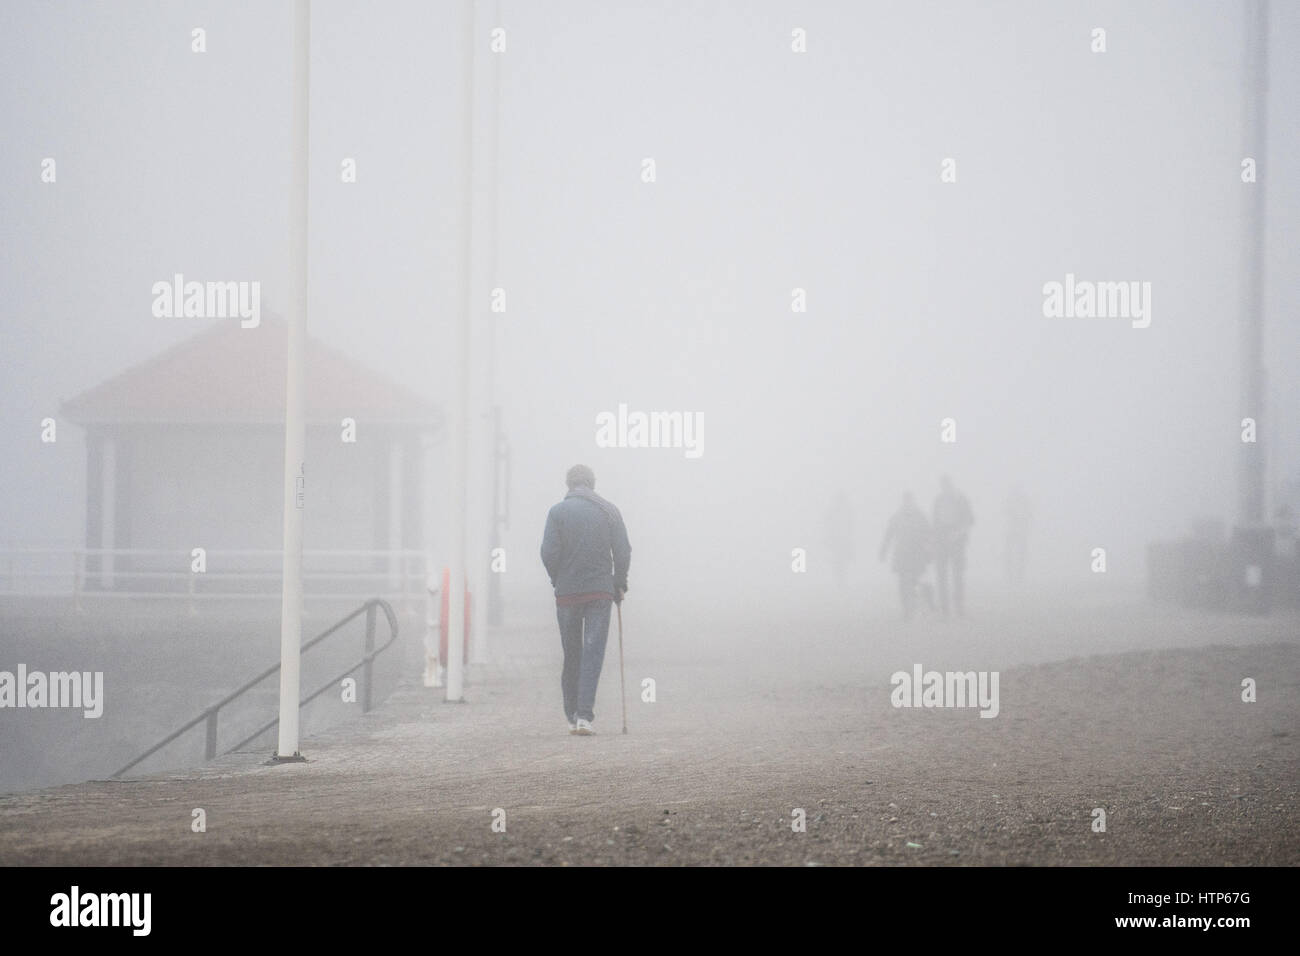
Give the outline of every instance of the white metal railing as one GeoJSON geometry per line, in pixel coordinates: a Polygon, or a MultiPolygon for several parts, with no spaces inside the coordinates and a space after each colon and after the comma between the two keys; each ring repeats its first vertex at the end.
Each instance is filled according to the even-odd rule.
{"type": "MultiPolygon", "coordinates": [[[[204,554],[204,571],[193,571],[192,551],[171,549],[22,548],[0,550],[0,597],[70,597],[79,603],[84,598],[147,598],[195,602],[205,600],[280,600],[281,551],[273,549],[207,549],[204,554]]],[[[307,595],[351,600],[379,595],[400,600],[425,600],[430,577],[426,553],[414,550],[366,550],[324,549],[304,551],[304,587],[307,595]]]]}

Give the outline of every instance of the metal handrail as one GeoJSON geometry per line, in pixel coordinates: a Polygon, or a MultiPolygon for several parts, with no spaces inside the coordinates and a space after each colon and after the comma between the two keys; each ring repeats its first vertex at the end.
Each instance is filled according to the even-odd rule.
{"type": "MultiPolygon", "coordinates": [[[[300,701],[300,709],[359,668],[364,668],[362,697],[363,713],[371,710],[373,665],[375,658],[395,642],[398,634],[397,617],[389,602],[379,599],[371,599],[324,631],[301,646],[300,652],[305,652],[331,635],[363,613],[366,617],[365,652],[361,660],[300,701]],[[386,618],[390,634],[388,641],[378,648],[374,646],[376,609],[382,609],[386,618]]],[[[277,663],[226,696],[113,774],[111,779],[116,779],[202,722],[207,721],[205,749],[205,760],[212,760],[217,754],[217,722],[220,709],[280,670],[281,665],[277,663]]],[[[222,753],[229,753],[238,749],[279,724],[278,718],[222,753]]]]}

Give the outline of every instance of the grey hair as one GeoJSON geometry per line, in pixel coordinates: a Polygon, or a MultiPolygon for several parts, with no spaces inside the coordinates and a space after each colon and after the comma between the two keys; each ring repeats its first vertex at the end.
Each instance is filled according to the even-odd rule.
{"type": "Polygon", "coordinates": [[[583,484],[594,491],[595,475],[591,468],[583,464],[579,464],[571,467],[566,474],[566,484],[570,489],[583,484]]]}

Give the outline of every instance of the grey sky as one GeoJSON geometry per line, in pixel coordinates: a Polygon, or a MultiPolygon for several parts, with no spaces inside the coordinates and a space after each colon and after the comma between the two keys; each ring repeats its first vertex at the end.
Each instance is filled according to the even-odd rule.
{"type": "MultiPolygon", "coordinates": [[[[1232,517],[1237,423],[1237,330],[1244,200],[1239,161],[1256,155],[1269,205],[1266,311],[1275,479],[1300,473],[1300,328],[1296,312],[1300,7],[1273,3],[1268,154],[1241,140],[1243,9],[1234,3],[502,3],[500,233],[496,284],[507,288],[509,311],[500,320],[499,390],[516,456],[516,521],[506,545],[530,576],[546,506],[561,494],[564,468],[585,459],[629,519],[635,569],[673,587],[787,580],[790,547],[816,547],[820,516],[835,488],[848,489],[868,551],[904,487],[928,502],[945,470],[971,495],[979,523],[971,560],[993,559],[1008,484],[1022,480],[1036,504],[1046,553],[1063,569],[1097,543],[1112,546],[1115,571],[1138,575],[1146,540],[1181,533],[1196,514],[1232,517]],[[692,462],[675,450],[594,449],[594,416],[625,401],[632,409],[700,411],[706,419],[705,456],[692,462]],[[1070,272],[1082,279],[1151,281],[1153,321],[1043,318],[1041,286],[1070,272]],[[938,444],[938,422],[957,419],[957,445],[938,444]],[[938,182],[942,158],[957,159],[957,183],[938,182]],[[808,313],[790,312],[791,288],[807,289],[808,313]],[[1090,30],[1106,28],[1108,52],[1090,53],[1090,30]],[[808,30],[808,53],[790,52],[792,28],[808,30]],[[644,156],[657,161],[657,183],[639,181],[644,156]]],[[[167,277],[262,280],[264,309],[283,309],[286,282],[290,9],[289,3],[10,3],[1,7],[0,274],[0,538],[15,544],[79,541],[84,464],[78,430],[67,426],[56,448],[39,444],[38,422],[72,396],[201,329],[204,321],[152,318],[150,284],[167,277]],[[44,156],[58,160],[58,185],[39,182],[44,156]],[[190,53],[192,27],[206,28],[208,53],[190,53]]],[[[439,401],[446,401],[444,337],[462,299],[463,4],[313,3],[310,334],[439,401]],[[357,157],[359,183],[338,182],[342,157],[357,157]]]]}

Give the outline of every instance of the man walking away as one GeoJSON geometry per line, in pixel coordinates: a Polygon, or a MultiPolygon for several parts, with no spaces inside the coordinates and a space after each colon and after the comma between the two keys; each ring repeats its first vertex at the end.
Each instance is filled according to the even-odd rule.
{"type": "Polygon", "coordinates": [[[608,635],[612,603],[620,603],[626,591],[631,548],[620,510],[594,491],[595,477],[591,468],[576,464],[565,474],[568,491],[564,499],[549,509],[540,554],[554,589],[564,659],[561,682],[564,707],[571,734],[593,735],[594,704],[608,635]]]}
{"type": "Polygon", "coordinates": [[[956,489],[947,475],[941,477],[941,491],[935,501],[933,515],[934,552],[940,609],[945,616],[949,615],[951,595],[951,607],[961,617],[964,613],[964,587],[965,553],[970,529],[973,524],[973,515],[968,499],[956,489]]]}
{"type": "Polygon", "coordinates": [[[910,620],[915,610],[917,591],[917,583],[929,562],[931,529],[925,515],[917,506],[911,492],[903,494],[901,506],[888,523],[878,556],[883,560],[891,547],[893,554],[892,568],[898,575],[904,620],[910,620]]]}

